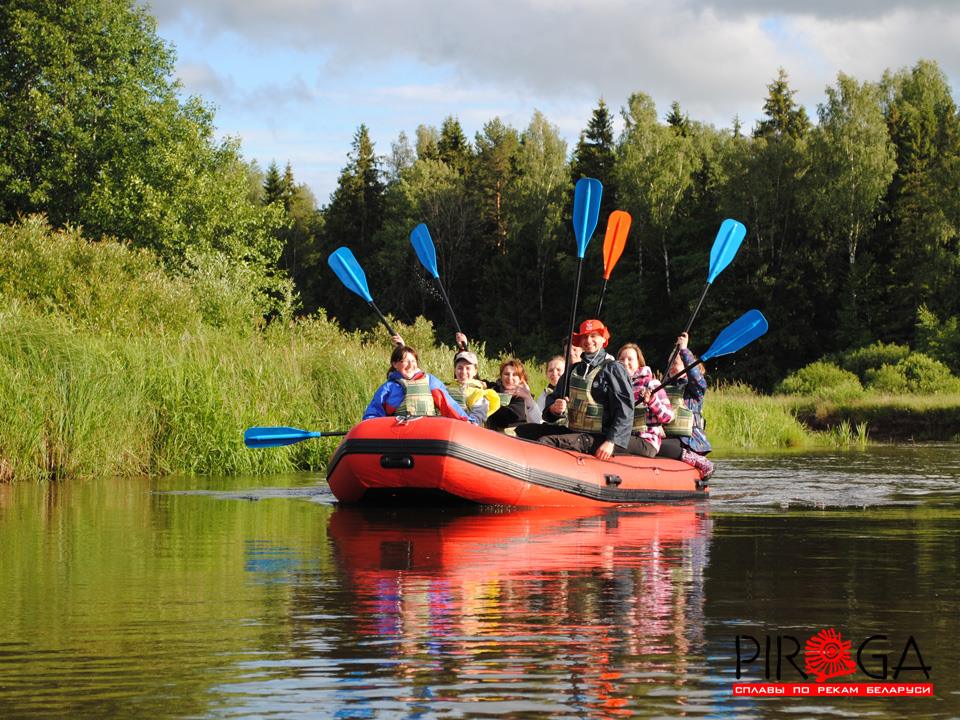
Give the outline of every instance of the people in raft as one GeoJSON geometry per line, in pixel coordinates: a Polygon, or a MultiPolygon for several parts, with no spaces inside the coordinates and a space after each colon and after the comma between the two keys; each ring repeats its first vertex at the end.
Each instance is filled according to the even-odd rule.
{"type": "Polygon", "coordinates": [[[542,422],[542,414],[531,392],[523,364],[519,359],[513,358],[501,363],[499,378],[492,387],[500,397],[501,408],[487,418],[486,428],[501,431],[526,423],[538,424],[542,422]]]}
{"type": "Polygon", "coordinates": [[[661,444],[665,436],[663,426],[673,421],[675,414],[669,396],[646,363],[640,347],[634,343],[627,343],[618,350],[617,357],[628,373],[632,386],[635,405],[630,448],[635,454],[650,458],[655,457],[661,449],[661,444]]]}
{"type": "Polygon", "coordinates": [[[387,379],[375,392],[363,415],[364,420],[372,418],[396,415],[421,416],[434,416],[439,415],[454,419],[475,422],[450,395],[441,381],[434,376],[421,370],[417,353],[413,348],[401,344],[394,348],[390,360],[390,368],[387,373],[387,379]]]}
{"type": "MultiPolygon", "coordinates": [[[[486,388],[486,384],[478,379],[478,359],[475,353],[465,350],[461,350],[454,355],[454,373],[455,381],[447,386],[450,396],[465,409],[471,420],[476,424],[483,426],[490,415],[494,414],[499,410],[501,403],[500,397],[496,391],[486,388]]],[[[465,339],[462,347],[466,345],[465,339]]]]}
{"type": "MultiPolygon", "coordinates": [[[[542,413],[546,408],[546,399],[555,389],[566,367],[568,354],[572,353],[572,363],[579,362],[583,350],[579,346],[571,345],[567,339],[563,341],[563,354],[555,356],[549,360],[546,370],[548,385],[537,398],[536,402],[542,413]]],[[[544,434],[547,434],[547,429],[542,429],[538,431],[528,428],[525,437],[529,439],[537,439],[544,434]]],[[[551,424],[565,424],[565,415],[564,415],[551,424]]]]}
{"type": "Polygon", "coordinates": [[[703,366],[688,348],[689,335],[683,332],[677,339],[678,352],[668,370],[668,375],[674,375],[689,366],[687,373],[679,379],[670,392],[673,396],[678,407],[678,413],[675,421],[665,426],[668,437],[662,444],[659,455],[678,459],[697,468],[704,479],[713,474],[713,463],[705,457],[712,449],[704,431],[705,425],[702,413],[703,401],[707,386],[703,366]]]}
{"type": "Polygon", "coordinates": [[[566,363],[564,356],[560,355],[556,355],[549,360],[546,367],[546,376],[548,384],[536,399],[536,403],[542,414],[546,407],[546,399],[556,388],[558,382],[564,371],[566,363]]]}
{"type": "Polygon", "coordinates": [[[540,437],[538,441],[557,447],[592,454],[605,461],[617,453],[629,453],[634,412],[634,402],[632,384],[625,368],[604,349],[609,342],[610,332],[600,320],[592,319],[582,322],[572,342],[583,350],[580,360],[566,369],[556,388],[548,397],[544,420],[554,422],[567,412],[567,427],[557,426],[556,432],[540,437]],[[562,395],[569,375],[569,396],[562,395]]]}
{"type": "MultiPolygon", "coordinates": [[[[490,384],[478,379],[479,385],[484,388],[493,385],[485,391],[492,407],[488,412],[485,425],[488,429],[503,431],[523,423],[542,423],[542,410],[537,406],[530,390],[524,367],[519,359],[509,359],[501,365],[498,380],[490,384]],[[497,406],[493,405],[493,395],[497,397],[497,406]]],[[[457,347],[467,347],[468,339],[463,333],[459,332],[455,335],[457,347]]]]}

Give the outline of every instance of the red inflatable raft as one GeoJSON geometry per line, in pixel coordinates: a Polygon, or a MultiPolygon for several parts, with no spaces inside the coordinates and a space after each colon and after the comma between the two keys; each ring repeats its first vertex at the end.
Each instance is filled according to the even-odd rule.
{"type": "Polygon", "coordinates": [[[460,500],[482,504],[526,507],[545,506],[600,506],[681,501],[706,498],[709,490],[694,468],[678,461],[625,456],[603,461],[589,455],[560,450],[477,427],[469,423],[436,417],[404,418],[387,417],[362,421],[349,432],[330,460],[327,479],[335,498],[344,503],[389,502],[408,496],[438,500],[460,500]]]}

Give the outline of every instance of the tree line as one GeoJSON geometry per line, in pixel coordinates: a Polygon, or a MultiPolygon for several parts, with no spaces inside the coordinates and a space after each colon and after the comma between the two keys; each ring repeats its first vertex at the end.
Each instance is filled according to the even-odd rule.
{"type": "Polygon", "coordinates": [[[583,318],[593,313],[601,283],[603,230],[612,209],[627,210],[633,219],[628,245],[608,284],[603,314],[619,341],[639,340],[653,366],[661,366],[707,280],[710,246],[724,217],[744,222],[748,234],[735,260],[714,283],[691,334],[701,352],[724,326],[753,306],[767,315],[771,332],[748,349],[716,364],[718,373],[769,388],[787,372],[826,355],[881,341],[933,348],[956,369],[960,266],[960,117],[945,75],[934,61],[923,60],[868,83],[840,73],[811,117],[796,101],[784,69],[769,83],[761,120],[747,130],[736,117],[726,129],[691,119],[675,101],[662,116],[650,96],[637,91],[616,111],[601,98],[572,149],[539,111],[522,130],[494,118],[469,140],[455,116],[398,136],[386,152],[373,146],[367,126],[360,124],[334,191],[322,208],[288,165],[263,169],[243,159],[239,142],[214,140],[213,111],[198,98],[182,98],[173,73],[173,50],[157,38],[154,18],[131,0],[12,0],[0,7],[0,221],[40,212],[56,226],[81,224],[89,235],[118,237],[156,251],[174,274],[212,254],[254,268],[261,296],[273,298],[264,313],[325,311],[349,328],[374,325],[368,307],[342,287],[325,263],[334,248],[348,244],[362,264],[380,308],[405,321],[423,315],[435,322],[440,338],[453,339],[442,300],[410,247],[409,232],[424,221],[436,244],[440,274],[463,330],[491,350],[543,357],[558,351],[568,321],[576,264],[571,215],[574,182],[592,176],[605,185],[599,225],[586,257],[580,308],[583,318]],[[614,131],[614,112],[622,116],[621,132],[614,131]]]}
{"type": "Polygon", "coordinates": [[[955,331],[935,348],[956,369],[956,318],[960,309],[960,197],[960,117],[945,76],[935,62],[925,61],[867,83],[841,73],[817,108],[815,123],[796,101],[783,68],[769,85],[762,118],[748,134],[736,119],[728,130],[692,120],[675,101],[662,120],[650,96],[636,92],[620,110],[623,130],[615,136],[612,111],[602,98],[570,152],[555,127],[538,111],[521,131],[492,118],[469,142],[454,116],[439,127],[419,126],[413,141],[401,133],[386,155],[378,155],[363,124],[357,130],[346,167],[312,234],[305,232],[296,240],[300,260],[288,265],[307,310],[323,307],[349,326],[373,323],[364,304],[348,295],[321,263],[338,245],[349,244],[363,265],[384,309],[406,319],[423,313],[450,335],[443,305],[409,246],[409,232],[418,222],[426,222],[436,243],[441,274],[462,327],[494,349],[544,357],[558,349],[566,327],[574,282],[575,246],[570,219],[574,182],[581,177],[597,177],[605,185],[599,227],[587,254],[580,309],[584,318],[595,308],[602,279],[602,240],[605,221],[613,209],[625,209],[634,218],[627,248],[610,281],[602,312],[620,340],[638,339],[660,365],[705,285],[710,249],[721,221],[729,216],[746,224],[748,234],[735,260],[714,283],[692,333],[701,352],[725,325],[753,306],[764,311],[772,330],[757,346],[719,366],[723,373],[767,388],[791,370],[823,356],[880,341],[932,348],[930,317],[955,331]]]}

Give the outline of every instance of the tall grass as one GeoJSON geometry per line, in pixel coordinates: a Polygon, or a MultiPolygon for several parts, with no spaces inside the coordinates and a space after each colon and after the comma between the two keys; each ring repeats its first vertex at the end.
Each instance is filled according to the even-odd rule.
{"type": "Polygon", "coordinates": [[[746,385],[736,383],[715,388],[706,395],[704,413],[707,423],[706,432],[716,450],[723,451],[770,449],[799,449],[815,444],[815,440],[791,412],[788,404],[781,398],[760,395],[746,385]]]}
{"type": "MultiPolygon", "coordinates": [[[[55,318],[33,315],[15,307],[0,313],[5,342],[0,345],[0,410],[6,420],[0,427],[0,477],[5,480],[56,479],[104,474],[227,473],[262,473],[324,466],[333,441],[311,442],[264,452],[244,448],[242,430],[251,425],[290,424],[317,430],[347,429],[358,420],[374,387],[384,380],[390,341],[345,332],[323,318],[241,336],[220,329],[205,328],[175,336],[101,337],[65,326],[55,318]]],[[[452,349],[431,348],[422,355],[426,363],[451,360],[452,349]]]]}

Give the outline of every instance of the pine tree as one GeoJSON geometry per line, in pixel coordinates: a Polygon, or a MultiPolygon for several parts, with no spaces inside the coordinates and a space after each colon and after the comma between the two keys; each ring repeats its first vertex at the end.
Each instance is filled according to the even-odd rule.
{"type": "Polygon", "coordinates": [[[283,190],[283,182],[276,162],[273,160],[269,166],[263,181],[264,203],[268,205],[277,202],[282,202],[284,193],[283,190]]]}
{"type": "Polygon", "coordinates": [[[481,233],[486,236],[492,236],[496,247],[502,250],[507,236],[507,228],[503,210],[505,190],[513,175],[514,158],[519,147],[519,136],[516,130],[504,124],[498,117],[484,125],[483,131],[477,134],[475,140],[477,151],[471,175],[471,182],[478,196],[478,206],[481,218],[481,233]]]}
{"type": "MultiPolygon", "coordinates": [[[[384,216],[384,185],[378,159],[366,125],[360,125],[354,137],[347,164],[341,172],[329,205],[325,211],[322,250],[323,260],[338,246],[349,245],[359,259],[372,251],[371,240],[382,225],[384,216]]],[[[309,307],[318,305],[326,307],[336,316],[347,321],[360,317],[360,311],[354,301],[345,297],[341,288],[333,288],[319,269],[311,290],[305,293],[305,305],[309,307]]]]}
{"type": "Polygon", "coordinates": [[[672,127],[682,136],[686,137],[689,132],[690,121],[688,116],[683,113],[678,102],[674,100],[671,105],[671,109],[666,118],[667,124],[672,127]]]}
{"type": "MultiPolygon", "coordinates": [[[[599,179],[603,186],[600,214],[600,224],[605,223],[610,214],[617,206],[617,186],[614,173],[615,153],[612,116],[604,100],[600,98],[586,129],[581,133],[573,154],[571,165],[571,172],[573,183],[583,177],[599,179]]],[[[572,214],[572,205],[567,214],[568,219],[572,214]]],[[[572,203],[573,192],[569,196],[572,203]]]]}
{"type": "Polygon", "coordinates": [[[801,138],[810,130],[811,124],[806,112],[802,106],[798,106],[794,100],[795,91],[789,89],[787,72],[780,67],[777,79],[767,86],[769,94],[764,104],[765,119],[758,122],[753,137],[781,136],[786,135],[797,139],[801,138]]]}
{"type": "Polygon", "coordinates": [[[292,167],[289,160],[285,166],[285,170],[281,182],[281,198],[285,210],[289,213],[294,194],[297,188],[293,175],[292,167]]]}
{"type": "Polygon", "coordinates": [[[472,152],[459,122],[456,118],[449,116],[444,121],[441,127],[440,134],[437,144],[437,150],[439,159],[462,174],[466,172],[468,164],[472,156],[472,152]]]}
{"type": "Polygon", "coordinates": [[[877,252],[885,274],[882,293],[876,304],[883,309],[876,315],[883,323],[879,330],[894,341],[913,342],[918,308],[924,306],[947,319],[960,309],[960,233],[956,219],[945,213],[955,196],[960,162],[960,118],[945,75],[935,62],[921,61],[909,70],[904,70],[884,79],[889,98],[886,110],[888,131],[896,150],[897,168],[886,199],[889,215],[877,252]]]}

